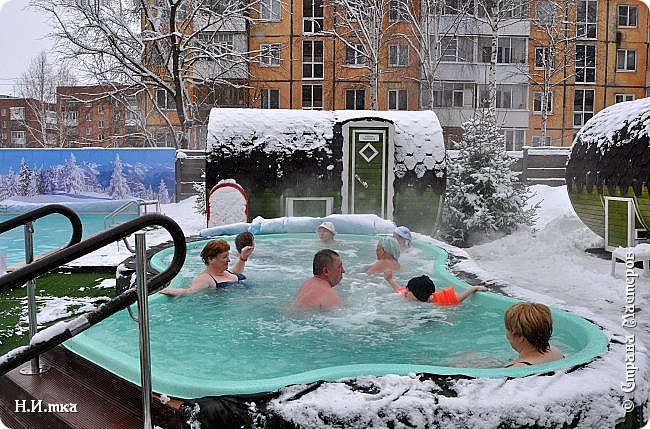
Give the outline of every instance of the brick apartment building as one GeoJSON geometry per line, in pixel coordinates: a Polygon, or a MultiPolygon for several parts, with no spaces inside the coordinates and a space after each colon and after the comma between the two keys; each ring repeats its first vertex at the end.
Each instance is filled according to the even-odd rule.
{"type": "Polygon", "coordinates": [[[142,130],[139,125],[140,109],[136,99],[120,93],[118,88],[96,85],[84,86],[61,86],[57,88],[57,110],[60,121],[62,147],[122,147],[126,146],[135,147],[143,145],[142,130]]]}
{"type": "MultiPolygon", "coordinates": [[[[561,71],[551,77],[552,85],[546,98],[550,112],[548,116],[546,139],[542,138],[542,104],[544,85],[531,84],[529,100],[530,122],[526,144],[534,146],[570,146],[575,135],[585,122],[600,110],[615,103],[646,97],[648,86],[648,8],[642,1],[632,0],[611,1],[579,0],[567,2],[567,22],[564,35],[569,42],[566,47],[562,45],[553,59],[555,68],[561,71]]],[[[531,4],[532,16],[528,58],[531,76],[537,75],[537,82],[542,81],[540,75],[544,70],[545,49],[549,48],[549,39],[545,35],[545,26],[537,24],[544,21],[544,10],[548,11],[548,0],[533,0],[531,4]]]]}
{"type": "Polygon", "coordinates": [[[0,95],[0,147],[9,148],[29,148],[52,147],[58,146],[57,125],[56,109],[55,105],[34,100],[0,95]]]}

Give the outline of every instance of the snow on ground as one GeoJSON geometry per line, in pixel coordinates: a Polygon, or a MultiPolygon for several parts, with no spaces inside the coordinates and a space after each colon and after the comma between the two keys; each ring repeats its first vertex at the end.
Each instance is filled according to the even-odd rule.
{"type": "MultiPolygon", "coordinates": [[[[534,229],[525,228],[495,241],[465,249],[454,248],[424,235],[415,234],[415,239],[430,241],[442,246],[457,258],[452,270],[475,274],[482,281],[497,286],[509,295],[572,311],[600,325],[613,343],[625,341],[625,335],[634,334],[636,338],[637,389],[626,396],[621,391],[621,382],[625,381],[625,351],[623,346],[612,347],[586,368],[551,377],[541,375],[512,380],[498,379],[456,380],[449,382],[458,395],[455,399],[439,395],[432,381],[421,381],[415,376],[358,377],[356,384],[368,387],[365,392],[354,391],[346,382],[326,383],[308,392],[300,392],[305,386],[289,386],[281,390],[280,396],[268,405],[271,410],[304,427],[336,427],[343,419],[355,426],[384,427],[387,421],[398,422],[406,419],[417,427],[425,427],[444,420],[449,427],[496,427],[498,423],[494,407],[505,408],[512,424],[549,426],[571,420],[575,412],[582,413],[580,428],[613,427],[613,423],[623,415],[619,401],[624,397],[632,399],[638,404],[648,401],[648,380],[650,373],[646,349],[638,339],[650,345],[650,276],[636,278],[635,299],[637,327],[623,330],[621,323],[625,301],[625,277],[623,263],[618,264],[616,277],[610,277],[610,261],[586,253],[584,249],[603,246],[603,240],[588,229],[575,215],[564,187],[532,186],[536,195],[531,201],[540,201],[539,219],[534,229]]],[[[162,212],[176,220],[187,236],[197,235],[205,226],[205,217],[194,212],[194,197],[178,203],[163,205],[162,212]]],[[[80,265],[116,265],[131,255],[123,244],[109,246],[76,261],[80,265]]],[[[147,232],[147,245],[151,246],[170,240],[164,229],[147,232]]]]}

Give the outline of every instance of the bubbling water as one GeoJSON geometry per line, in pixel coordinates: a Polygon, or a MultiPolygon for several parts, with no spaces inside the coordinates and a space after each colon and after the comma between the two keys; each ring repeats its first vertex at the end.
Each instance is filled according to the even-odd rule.
{"type": "MultiPolygon", "coordinates": [[[[160,295],[151,298],[150,321],[151,347],[154,365],[183,371],[178,362],[189,362],[194,376],[227,380],[252,380],[284,376],[321,368],[362,364],[414,364],[459,367],[500,367],[515,355],[505,338],[502,316],[505,308],[484,308],[474,296],[457,306],[441,307],[425,303],[407,301],[387,284],[381,275],[367,276],[365,271],[375,258],[376,237],[349,235],[336,237],[342,241],[335,250],[341,255],[346,272],[336,289],[344,303],[344,307],[326,311],[300,311],[292,305],[292,299],[301,283],[312,275],[313,254],[322,248],[312,234],[256,236],[256,249],[245,269],[246,280],[241,284],[216,290],[209,290],[176,299],[160,295]]],[[[449,286],[434,272],[435,260],[443,255],[432,246],[424,244],[411,249],[400,258],[403,270],[394,277],[404,285],[410,277],[425,274],[431,276],[439,289],[449,286]]],[[[119,341],[107,335],[105,341],[124,353],[133,354],[133,343],[122,340],[126,336],[137,336],[136,325],[123,321],[129,317],[120,314],[103,322],[105,328],[115,333],[119,341]]],[[[206,241],[189,244],[186,266],[172,284],[176,287],[187,287],[193,277],[204,268],[199,256],[206,241]]],[[[170,252],[154,264],[164,267],[172,257],[170,252]]],[[[572,351],[558,338],[553,342],[567,352],[572,351]]]]}

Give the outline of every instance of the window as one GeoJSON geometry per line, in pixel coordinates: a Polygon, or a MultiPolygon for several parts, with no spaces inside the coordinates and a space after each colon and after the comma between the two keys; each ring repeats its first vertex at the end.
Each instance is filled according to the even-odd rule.
{"type": "Polygon", "coordinates": [[[628,5],[618,5],[618,27],[637,27],[637,7],[628,5]]]}
{"type": "Polygon", "coordinates": [[[89,108],[92,107],[92,102],[85,102],[85,107],[89,108]]]}
{"type": "Polygon", "coordinates": [[[442,62],[472,62],[473,58],[473,41],[471,37],[445,37],[440,38],[439,52],[440,52],[442,62]]]}
{"type": "Polygon", "coordinates": [[[409,21],[409,13],[408,9],[407,0],[389,0],[389,21],[393,22],[398,21],[409,21]]]}
{"type": "Polygon", "coordinates": [[[104,114],[104,105],[101,105],[101,104],[97,106],[97,113],[100,114],[104,114]]]}
{"type": "Polygon", "coordinates": [[[540,135],[535,135],[537,136],[532,136],[531,141],[531,145],[534,147],[546,146],[550,146],[551,144],[551,138],[550,136],[546,136],[544,137],[540,135]]]}
{"type": "MultiPolygon", "coordinates": [[[[543,97],[544,91],[535,91],[533,99],[533,112],[539,114],[543,113],[543,108],[542,110],[543,102],[543,97]]],[[[548,114],[552,113],[553,109],[553,94],[550,90],[546,97],[546,106],[547,104],[546,113],[548,114]]]]}
{"type": "Polygon", "coordinates": [[[346,89],[345,92],[345,108],[349,110],[365,110],[365,90],[361,89],[346,89]]]}
{"type": "Polygon", "coordinates": [[[6,124],[7,126],[7,124],[5,120],[3,120],[2,123],[2,128],[7,128],[6,124]]]}
{"type": "Polygon", "coordinates": [[[388,100],[389,110],[407,110],[408,106],[408,95],[407,90],[388,90],[388,100]]]}
{"type": "Polygon", "coordinates": [[[593,116],[595,92],[593,89],[576,89],[574,92],[574,127],[581,127],[593,116]]]}
{"type": "Polygon", "coordinates": [[[263,20],[276,21],[280,21],[281,1],[279,0],[261,0],[260,3],[261,7],[260,12],[260,18],[263,20]]]}
{"type": "Polygon", "coordinates": [[[576,30],[576,37],[583,38],[595,39],[597,34],[597,0],[578,0],[577,5],[576,30]]]}
{"type": "Polygon", "coordinates": [[[323,85],[302,85],[302,108],[308,110],[322,110],[323,106],[323,85]]]}
{"type": "Polygon", "coordinates": [[[120,114],[119,112],[115,112],[113,116],[113,121],[119,121],[120,119],[120,114]]]}
{"type": "Polygon", "coordinates": [[[99,134],[98,136],[98,140],[101,141],[103,141],[105,138],[104,134],[99,134]]]}
{"type": "Polygon", "coordinates": [[[408,45],[389,45],[389,53],[388,66],[395,67],[403,67],[408,66],[408,45]]]}
{"type": "Polygon", "coordinates": [[[78,117],[78,111],[74,110],[76,111],[63,111],[62,113],[62,117],[64,125],[77,125],[78,117]]]}
{"type": "Polygon", "coordinates": [[[475,85],[473,83],[453,82],[440,82],[435,85],[433,93],[433,102],[434,107],[453,107],[460,108],[464,107],[469,108],[473,108],[474,92],[475,85]]]}
{"type": "Polygon", "coordinates": [[[596,47],[592,45],[576,45],[576,62],[575,83],[595,83],[596,77],[596,47]]]}
{"type": "Polygon", "coordinates": [[[323,6],[323,0],[303,0],[303,33],[317,33],[323,30],[324,21],[323,6]]]}
{"type": "Polygon", "coordinates": [[[85,113],[85,121],[89,122],[92,121],[92,117],[91,113],[85,113]]]}
{"type": "Polygon", "coordinates": [[[309,79],[323,79],[323,41],[317,40],[305,40],[303,43],[303,70],[302,77],[309,79]]]}
{"type": "Polygon", "coordinates": [[[555,25],[555,17],[559,6],[556,2],[550,1],[541,1],[536,4],[535,8],[535,12],[534,21],[536,25],[541,26],[551,26],[555,25]]]}
{"type": "Polygon", "coordinates": [[[497,63],[525,63],[526,43],[526,39],[519,37],[498,37],[497,56],[497,63]]]}
{"type": "Polygon", "coordinates": [[[10,107],[10,120],[15,121],[24,121],[25,119],[25,108],[23,107],[10,107]]]}
{"type": "Polygon", "coordinates": [[[615,103],[619,103],[629,101],[631,101],[635,100],[635,95],[633,94],[615,94],[615,103]]]}
{"type": "MultiPolygon", "coordinates": [[[[525,19],[529,18],[529,6],[530,0],[511,0],[507,1],[499,2],[501,10],[501,14],[500,18],[505,19],[525,19]]],[[[489,4],[489,2],[485,4],[489,4]]]]}
{"type": "Polygon", "coordinates": [[[516,151],[521,150],[524,144],[525,140],[525,130],[519,129],[502,129],[502,132],[505,138],[505,150],[510,151],[516,151]]]}
{"type": "Polygon", "coordinates": [[[280,109],[279,102],[279,93],[280,93],[279,89],[269,88],[265,88],[261,90],[261,108],[268,109],[280,109]]]}
{"type": "Polygon", "coordinates": [[[474,4],[473,0],[446,0],[444,3],[443,14],[448,15],[462,15],[466,14],[473,15],[474,13],[474,4]]]}
{"type": "Polygon", "coordinates": [[[26,135],[25,131],[13,131],[12,130],[11,135],[12,144],[17,145],[25,145],[26,141],[26,135]]]}
{"type": "MultiPolygon", "coordinates": [[[[526,61],[526,49],[527,39],[522,37],[499,37],[497,43],[497,63],[515,63],[524,64],[526,61]]],[[[479,62],[488,63],[491,61],[492,45],[492,39],[489,37],[479,37],[478,42],[479,62]]]]}
{"type": "Polygon", "coordinates": [[[535,69],[552,69],[554,66],[554,59],[552,55],[550,55],[550,47],[536,47],[535,50],[535,64],[534,62],[535,69]]]}
{"type": "Polygon", "coordinates": [[[99,120],[98,123],[98,128],[104,128],[104,122],[103,120],[99,120]]]}
{"type": "MultiPolygon", "coordinates": [[[[527,100],[528,94],[527,89],[527,85],[519,85],[497,84],[496,93],[496,108],[511,109],[525,109],[527,105],[527,100]]],[[[481,107],[487,108],[489,103],[489,88],[485,85],[480,85],[480,103],[481,107]]]]}
{"type": "Polygon", "coordinates": [[[260,47],[260,65],[269,67],[280,66],[280,44],[261,44],[260,47]]]}
{"type": "Polygon", "coordinates": [[[91,127],[87,127],[86,130],[86,134],[87,136],[91,136],[92,134],[92,129],[91,127]]]}
{"type": "Polygon", "coordinates": [[[4,108],[0,110],[0,116],[6,116],[6,108],[5,110],[4,108]]]}
{"type": "Polygon", "coordinates": [[[217,55],[223,55],[232,54],[234,50],[234,35],[231,33],[215,32],[210,35],[209,45],[210,43],[210,49],[217,55]]]}
{"type": "Polygon", "coordinates": [[[346,62],[345,64],[350,66],[363,65],[365,64],[366,57],[364,51],[363,45],[359,44],[346,45],[346,62]]]}
{"type": "Polygon", "coordinates": [[[159,108],[164,109],[175,110],[176,106],[172,96],[167,93],[164,89],[157,89],[156,94],[156,103],[159,108]]]}
{"type": "Polygon", "coordinates": [[[617,60],[616,71],[636,71],[636,50],[618,49],[617,52],[617,60]]]}
{"type": "Polygon", "coordinates": [[[47,110],[45,113],[45,119],[46,125],[50,126],[51,125],[52,126],[57,124],[57,115],[55,111],[47,110]]]}

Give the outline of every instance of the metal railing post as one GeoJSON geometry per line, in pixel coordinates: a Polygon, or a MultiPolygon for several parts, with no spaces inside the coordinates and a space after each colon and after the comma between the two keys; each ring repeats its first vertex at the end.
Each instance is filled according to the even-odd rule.
{"type": "MultiPolygon", "coordinates": [[[[30,342],[37,332],[37,311],[35,293],[35,281],[32,279],[26,282],[27,290],[28,322],[29,322],[29,336],[30,342]]],[[[30,264],[34,261],[33,252],[33,234],[34,230],[32,222],[27,222],[24,226],[25,258],[26,264],[30,264]]],[[[39,357],[38,355],[30,361],[30,365],[25,367],[20,370],[20,373],[24,375],[35,375],[45,372],[50,368],[45,365],[41,367],[39,357]]]]}
{"type": "Polygon", "coordinates": [[[151,376],[150,351],[149,333],[148,312],[148,290],[146,278],[146,247],[145,232],[140,231],[135,233],[136,257],[136,284],[138,299],[138,314],[140,357],[141,380],[142,390],[143,424],[144,429],[152,429],[151,410],[152,397],[151,376]]]}

